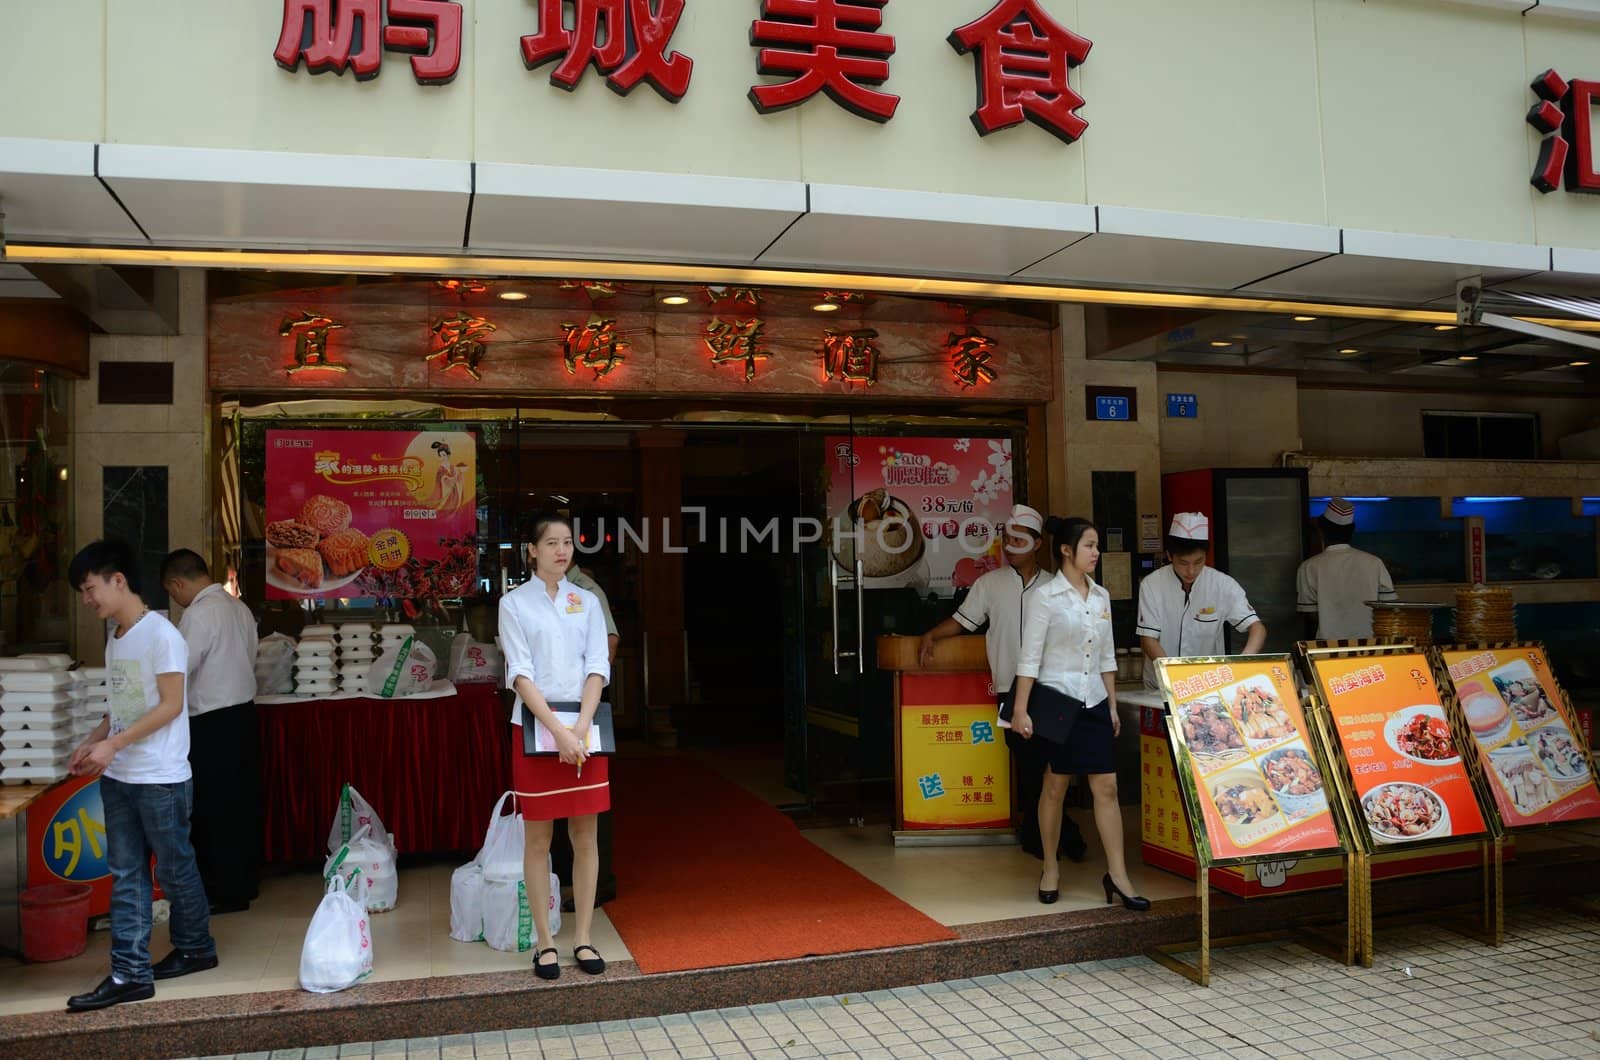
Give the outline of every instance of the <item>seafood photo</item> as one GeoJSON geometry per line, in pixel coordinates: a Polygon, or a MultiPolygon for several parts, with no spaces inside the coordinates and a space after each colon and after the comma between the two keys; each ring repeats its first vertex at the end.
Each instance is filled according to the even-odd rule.
{"type": "Polygon", "coordinates": [[[1268,741],[1288,738],[1297,735],[1297,730],[1275,691],[1256,682],[1250,682],[1238,687],[1233,699],[1233,707],[1247,738],[1254,741],[1268,741]]]}
{"type": "Polygon", "coordinates": [[[1532,815],[1554,801],[1557,796],[1554,786],[1548,775],[1540,768],[1531,755],[1525,754],[1491,755],[1491,762],[1518,813],[1532,815]]]}
{"type": "Polygon", "coordinates": [[[1374,833],[1381,839],[1400,841],[1423,837],[1438,828],[1445,818],[1445,808],[1436,794],[1414,783],[1393,782],[1379,786],[1362,799],[1363,810],[1374,833]]]}
{"type": "Polygon", "coordinates": [[[1557,780],[1575,780],[1584,777],[1588,771],[1586,758],[1569,731],[1562,725],[1551,725],[1533,735],[1532,740],[1538,759],[1557,780]]]}
{"type": "Polygon", "coordinates": [[[1440,761],[1458,758],[1448,724],[1442,716],[1435,715],[1432,711],[1419,709],[1400,724],[1394,735],[1394,743],[1397,750],[1413,758],[1430,761],[1440,761]]]}
{"type": "Polygon", "coordinates": [[[1185,744],[1196,757],[1226,760],[1242,757],[1245,752],[1245,743],[1220,697],[1210,696],[1179,707],[1185,744]]]}

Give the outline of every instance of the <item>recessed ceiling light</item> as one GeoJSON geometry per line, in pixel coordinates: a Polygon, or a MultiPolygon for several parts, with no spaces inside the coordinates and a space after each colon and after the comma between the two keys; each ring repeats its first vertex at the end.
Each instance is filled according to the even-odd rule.
{"type": "Polygon", "coordinates": [[[1338,349],[1338,353],[1343,356],[1350,356],[1359,354],[1361,352],[1358,348],[1348,347],[1338,349]]]}
{"type": "Polygon", "coordinates": [[[498,297],[503,300],[510,301],[520,301],[525,300],[529,297],[526,292],[514,290],[507,290],[499,293],[498,297]]]}
{"type": "Polygon", "coordinates": [[[1569,362],[1569,367],[1584,367],[1589,366],[1590,362],[1586,360],[1578,360],[1569,362]]]}
{"type": "Polygon", "coordinates": [[[1437,332],[1445,332],[1457,330],[1458,325],[1450,324],[1440,324],[1434,326],[1433,330],[1437,332]]]}
{"type": "Polygon", "coordinates": [[[812,309],[817,312],[825,313],[837,311],[840,307],[836,302],[826,301],[813,305],[812,309]]]}
{"type": "Polygon", "coordinates": [[[1317,317],[1308,315],[1297,315],[1293,317],[1294,321],[1299,323],[1312,322],[1318,319],[1317,317]]]}
{"type": "Polygon", "coordinates": [[[687,296],[679,294],[663,296],[660,300],[661,304],[676,306],[688,304],[690,300],[687,296]]]}
{"type": "Polygon", "coordinates": [[[1214,348],[1228,348],[1232,346],[1232,342],[1224,340],[1214,340],[1210,342],[1210,346],[1214,348]]]}
{"type": "Polygon", "coordinates": [[[1477,355],[1463,354],[1456,358],[1459,362],[1468,363],[1477,361],[1479,359],[1477,355]]]}

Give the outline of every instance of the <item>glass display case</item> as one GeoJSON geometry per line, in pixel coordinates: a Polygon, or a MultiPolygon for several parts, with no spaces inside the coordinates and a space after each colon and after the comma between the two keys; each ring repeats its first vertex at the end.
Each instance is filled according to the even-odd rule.
{"type": "Polygon", "coordinates": [[[1597,524],[1595,516],[1575,514],[1572,498],[1491,497],[1457,497],[1452,508],[1458,518],[1477,517],[1484,521],[1488,581],[1559,580],[1595,579],[1597,575],[1597,524]]]}

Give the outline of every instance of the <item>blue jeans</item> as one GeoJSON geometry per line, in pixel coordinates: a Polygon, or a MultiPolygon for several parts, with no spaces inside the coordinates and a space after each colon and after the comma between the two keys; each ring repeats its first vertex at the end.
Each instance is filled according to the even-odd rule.
{"type": "Polygon", "coordinates": [[[149,863],[154,854],[156,876],[171,906],[170,934],[173,947],[185,954],[202,958],[216,955],[215,943],[209,932],[209,906],[190,841],[191,781],[172,784],[128,784],[102,776],[99,782],[106,830],[109,865],[113,879],[111,903],[112,973],[122,982],[153,983],[149,946],[152,923],[152,890],[149,863]]]}

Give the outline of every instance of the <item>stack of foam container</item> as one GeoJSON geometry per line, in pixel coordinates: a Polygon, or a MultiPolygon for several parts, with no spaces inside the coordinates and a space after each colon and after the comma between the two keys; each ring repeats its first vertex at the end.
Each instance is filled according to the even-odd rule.
{"type": "Polygon", "coordinates": [[[328,696],[337,690],[336,677],[338,662],[338,651],[334,627],[330,625],[314,625],[305,627],[296,648],[295,671],[295,693],[304,696],[328,696]]]}
{"type": "Polygon", "coordinates": [[[369,675],[375,658],[373,626],[369,623],[363,622],[344,623],[339,628],[339,684],[341,692],[360,695],[367,695],[369,675]]]}
{"type": "Polygon", "coordinates": [[[107,670],[102,667],[82,667],[69,672],[73,682],[69,692],[73,698],[72,711],[72,725],[75,741],[81,742],[109,714],[109,687],[107,681],[107,670]]]}
{"type": "Polygon", "coordinates": [[[67,775],[67,764],[75,743],[73,736],[70,655],[36,654],[0,660],[0,783],[52,783],[67,775]]]}

